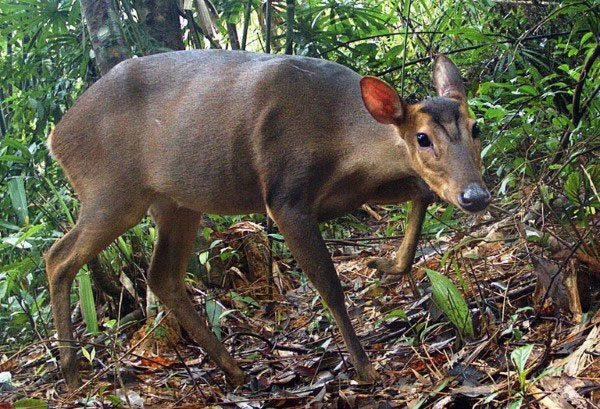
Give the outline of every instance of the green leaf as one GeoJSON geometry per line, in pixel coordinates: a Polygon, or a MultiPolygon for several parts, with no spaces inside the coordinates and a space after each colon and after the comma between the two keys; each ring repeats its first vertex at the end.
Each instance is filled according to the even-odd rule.
{"type": "Polygon", "coordinates": [[[6,137],[2,142],[6,145],[11,147],[21,152],[24,158],[28,159],[27,160],[31,158],[31,154],[27,147],[19,141],[13,138],[6,137]]]}
{"type": "Polygon", "coordinates": [[[525,366],[528,359],[533,349],[534,345],[532,344],[527,344],[512,351],[511,356],[512,361],[515,365],[519,373],[525,373],[525,366]]]}
{"type": "Polygon", "coordinates": [[[16,401],[11,405],[13,405],[15,409],[47,409],[48,407],[47,403],[44,401],[40,399],[23,399],[16,401]]]}
{"type": "Polygon", "coordinates": [[[199,260],[202,265],[205,265],[207,262],[209,258],[210,253],[209,251],[205,251],[199,254],[199,260]]]}
{"type": "Polygon", "coordinates": [[[224,241],[220,239],[216,239],[218,240],[214,240],[210,245],[209,248],[212,249],[217,246],[223,242],[224,241]]]}
{"type": "Polygon", "coordinates": [[[213,229],[212,229],[208,227],[204,227],[202,231],[202,234],[204,238],[207,242],[210,240],[210,236],[213,232],[213,229]]]}
{"type": "Polygon", "coordinates": [[[2,279],[0,279],[0,301],[2,301],[7,293],[8,291],[8,281],[9,280],[5,279],[5,274],[1,275],[2,279]]]}
{"type": "Polygon", "coordinates": [[[87,350],[88,349],[83,348],[81,349],[83,357],[86,358],[90,363],[92,360],[90,354],[87,350]]]}
{"type": "Polygon", "coordinates": [[[474,335],[472,320],[468,306],[461,294],[449,279],[437,271],[426,269],[425,270],[429,278],[432,283],[433,293],[432,297],[437,306],[441,309],[444,314],[463,335],[474,335]]]}
{"type": "Polygon", "coordinates": [[[582,37],[580,41],[580,47],[583,46],[584,43],[593,36],[593,33],[591,32],[586,32],[582,37]]]}
{"type": "Polygon", "coordinates": [[[29,162],[28,160],[22,157],[14,155],[10,155],[9,154],[5,155],[1,155],[0,157],[0,161],[13,162],[18,163],[25,164],[29,162]]]}
{"type": "Polygon", "coordinates": [[[560,372],[563,370],[563,366],[556,368],[547,368],[541,372],[541,373],[534,377],[532,381],[530,382],[533,384],[539,381],[540,379],[553,373],[560,372]]]}
{"type": "Polygon", "coordinates": [[[9,195],[11,199],[12,205],[14,210],[17,215],[19,222],[21,226],[26,225],[29,221],[28,211],[27,206],[27,198],[24,185],[24,176],[16,176],[8,181],[8,189],[9,195]]]}
{"type": "Polygon", "coordinates": [[[20,227],[17,225],[4,221],[0,220],[0,226],[5,228],[9,230],[13,230],[16,231],[20,230],[20,227]]]}
{"type": "Polygon", "coordinates": [[[521,85],[523,86],[519,87],[519,92],[522,93],[534,96],[538,94],[537,90],[532,86],[530,85],[521,85]]]}
{"type": "Polygon", "coordinates": [[[579,199],[579,194],[582,183],[581,175],[578,170],[569,174],[566,181],[564,186],[564,190],[565,194],[570,201],[574,203],[578,203],[579,199]]]}
{"type": "Polygon", "coordinates": [[[499,391],[497,392],[492,393],[485,398],[482,402],[483,404],[487,404],[493,401],[496,397],[497,396],[501,393],[503,392],[499,391]]]}
{"type": "Polygon", "coordinates": [[[459,34],[463,38],[476,41],[485,43],[485,42],[489,41],[489,37],[483,33],[479,30],[473,27],[463,27],[459,28],[453,29],[445,31],[445,34],[459,34]]]}
{"type": "Polygon", "coordinates": [[[206,313],[212,328],[212,330],[216,337],[220,340],[221,338],[221,333],[220,318],[223,311],[220,305],[213,299],[208,299],[205,304],[206,313]]]}
{"type": "Polygon", "coordinates": [[[507,409],[518,409],[521,407],[523,399],[521,396],[518,400],[514,401],[507,406],[507,409]]]}
{"type": "Polygon", "coordinates": [[[31,227],[22,235],[18,238],[14,244],[16,246],[25,241],[29,238],[33,236],[47,226],[46,225],[45,223],[41,223],[43,224],[36,225],[31,227]]]}
{"type": "Polygon", "coordinates": [[[52,183],[48,178],[44,178],[44,179],[52,192],[59,202],[61,208],[67,219],[71,225],[75,224],[74,218],[72,217],[71,213],[64,200],[62,195],[58,192],[52,183]]]}
{"type": "Polygon", "coordinates": [[[88,332],[93,334],[99,332],[97,316],[95,303],[92,288],[90,274],[88,271],[82,270],[78,275],[79,292],[81,309],[84,321],[88,332]]]}
{"type": "Polygon", "coordinates": [[[384,321],[385,320],[396,318],[400,318],[404,320],[408,320],[408,317],[406,313],[403,309],[394,309],[386,314],[384,317],[384,321]]]}
{"type": "Polygon", "coordinates": [[[233,300],[239,301],[249,305],[251,305],[258,308],[261,305],[255,300],[249,296],[243,296],[238,293],[234,291],[231,291],[227,293],[227,297],[228,296],[233,300]]]}

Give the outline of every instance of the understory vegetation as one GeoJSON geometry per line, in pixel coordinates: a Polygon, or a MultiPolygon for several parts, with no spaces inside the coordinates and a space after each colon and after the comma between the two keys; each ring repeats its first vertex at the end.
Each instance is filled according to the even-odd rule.
{"type": "Polygon", "coordinates": [[[102,73],[102,50],[93,48],[82,11],[89,0],[1,0],[0,13],[0,407],[140,407],[206,407],[399,407],[422,408],[463,407],[589,407],[600,404],[600,316],[598,312],[600,261],[600,0],[571,1],[287,0],[106,1],[114,9],[115,43],[125,57],[149,55],[174,49],[222,48],[307,56],[336,61],[364,75],[376,75],[394,86],[408,103],[435,95],[431,80],[431,56],[442,52],[452,58],[465,80],[471,113],[480,123],[484,179],[493,195],[493,203],[484,213],[471,217],[442,201],[429,206],[413,273],[421,294],[417,298],[406,281],[385,286],[367,263],[371,256],[391,256],[399,245],[411,204],[366,207],[320,226],[340,274],[355,329],[383,377],[378,385],[360,385],[352,380],[352,367],[332,317],[291,256],[276,226],[269,226],[264,215],[225,216],[206,215],[188,271],[188,291],[197,308],[253,380],[246,389],[234,390],[225,384],[223,376],[147,292],[145,279],[157,233],[150,216],[110,245],[100,256],[79,272],[70,296],[85,384],[78,394],[67,394],[60,375],[43,253],[77,221],[78,199],[45,144],[49,134],[71,105],[102,73]],[[157,34],[148,18],[154,12],[149,3],[165,8],[175,7],[178,36],[175,46],[157,34]],[[93,281],[97,270],[109,271],[118,291],[110,297],[93,281]]]}

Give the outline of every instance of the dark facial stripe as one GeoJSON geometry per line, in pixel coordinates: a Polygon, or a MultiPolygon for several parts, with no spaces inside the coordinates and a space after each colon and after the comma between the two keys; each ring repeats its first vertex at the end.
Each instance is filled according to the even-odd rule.
{"type": "Polygon", "coordinates": [[[434,121],[439,123],[456,121],[460,115],[460,105],[457,101],[447,98],[436,97],[438,98],[432,98],[424,101],[423,105],[419,111],[430,115],[434,121]]]}
{"type": "MultiPolygon", "coordinates": [[[[456,101],[448,98],[436,97],[424,101],[422,106],[419,111],[429,115],[432,119],[435,122],[444,129],[450,140],[456,140],[444,125],[448,123],[457,123],[460,116],[460,104],[456,101]]],[[[460,138],[459,134],[456,138],[460,138]]]]}

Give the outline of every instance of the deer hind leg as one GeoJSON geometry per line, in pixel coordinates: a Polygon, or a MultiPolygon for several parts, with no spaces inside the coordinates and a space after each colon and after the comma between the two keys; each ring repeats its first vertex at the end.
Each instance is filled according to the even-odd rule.
{"type": "Polygon", "coordinates": [[[144,206],[141,200],[128,206],[116,206],[112,203],[113,207],[97,206],[92,203],[82,203],[79,219],[74,227],[62,238],[54,244],[46,254],[46,264],[54,322],[58,335],[61,367],[67,384],[70,389],[76,388],[80,383],[76,353],[77,347],[74,342],[70,312],[70,292],[73,281],[79,269],[105,248],[116,238],[138,222],[143,216],[148,206],[144,206]]]}
{"type": "Polygon", "coordinates": [[[187,294],[184,283],[184,278],[188,261],[192,251],[201,214],[185,208],[176,207],[175,203],[163,201],[152,205],[151,213],[157,223],[158,235],[148,275],[148,284],[161,302],[172,311],[179,323],[205,351],[208,355],[224,372],[232,383],[237,386],[244,383],[244,374],[230,354],[203,321],[199,314],[195,312],[194,307],[187,294]]]}

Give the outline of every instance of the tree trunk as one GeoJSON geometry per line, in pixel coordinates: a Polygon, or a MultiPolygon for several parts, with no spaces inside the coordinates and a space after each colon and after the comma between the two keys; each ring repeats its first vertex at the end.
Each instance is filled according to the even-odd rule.
{"type": "MultiPolygon", "coordinates": [[[[112,0],[80,0],[81,5],[87,25],[96,59],[96,63],[102,75],[106,74],[111,68],[128,57],[128,49],[125,45],[121,32],[120,21],[117,14],[113,8],[112,0]]],[[[137,10],[143,23],[150,34],[161,46],[177,50],[184,49],[181,29],[179,23],[179,18],[174,0],[143,0],[141,10],[137,10]]],[[[88,263],[88,267],[97,286],[118,300],[117,295],[121,293],[121,288],[102,266],[97,257],[88,263]]],[[[132,281],[138,281],[132,276],[132,281]]],[[[130,308],[135,308],[132,302],[130,308]]]]}
{"type": "Polygon", "coordinates": [[[234,50],[239,50],[240,46],[237,33],[236,26],[235,24],[228,22],[225,24],[227,25],[228,35],[230,41],[231,49],[234,50]]]}
{"type": "Polygon", "coordinates": [[[88,29],[96,59],[96,63],[102,75],[106,74],[111,68],[128,57],[128,50],[125,46],[121,32],[117,15],[113,9],[111,0],[79,0],[87,23],[88,29]]]}
{"type": "Polygon", "coordinates": [[[266,33],[265,38],[265,53],[270,53],[271,51],[271,36],[272,8],[272,0],[267,0],[266,3],[266,20],[265,29],[266,33]]]}
{"type": "Polygon", "coordinates": [[[295,5],[295,0],[286,0],[286,35],[285,54],[292,54],[293,52],[294,23],[295,5]]]}
{"type": "Polygon", "coordinates": [[[143,0],[137,10],[141,20],[150,36],[155,39],[159,46],[168,48],[172,50],[181,50],[185,49],[179,18],[179,16],[175,0],[143,0]]]}

